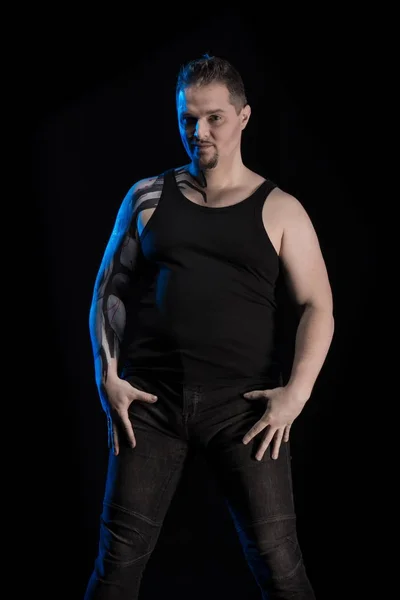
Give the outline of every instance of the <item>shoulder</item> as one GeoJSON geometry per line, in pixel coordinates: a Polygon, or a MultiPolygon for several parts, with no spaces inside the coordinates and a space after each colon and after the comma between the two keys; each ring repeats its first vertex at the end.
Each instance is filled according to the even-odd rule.
{"type": "Polygon", "coordinates": [[[140,179],[133,183],[126,193],[122,202],[121,209],[123,212],[127,212],[131,214],[135,213],[144,201],[152,197],[160,196],[163,187],[164,173],[140,179]]]}
{"type": "Polygon", "coordinates": [[[128,195],[132,198],[136,199],[140,197],[144,194],[159,189],[161,189],[163,184],[165,173],[161,173],[156,175],[147,177],[136,181],[131,187],[128,192],[128,195]]]}
{"type": "Polygon", "coordinates": [[[324,276],[324,263],[317,233],[313,223],[306,209],[298,198],[291,194],[284,191],[278,187],[271,192],[271,202],[275,207],[276,215],[276,221],[279,225],[281,236],[280,256],[283,262],[292,273],[299,273],[300,271],[308,274],[309,278],[314,275],[310,272],[314,269],[313,273],[318,273],[321,278],[324,276]]]}
{"type": "Polygon", "coordinates": [[[268,200],[275,205],[280,207],[281,210],[291,212],[297,208],[301,207],[301,203],[296,197],[280,188],[277,184],[271,181],[272,186],[273,186],[268,196],[268,200]]]}
{"type": "Polygon", "coordinates": [[[310,223],[310,218],[305,207],[298,198],[282,189],[277,185],[275,185],[266,198],[265,208],[269,213],[277,218],[281,224],[283,229],[288,228],[294,225],[298,225],[302,223],[310,223]]]}

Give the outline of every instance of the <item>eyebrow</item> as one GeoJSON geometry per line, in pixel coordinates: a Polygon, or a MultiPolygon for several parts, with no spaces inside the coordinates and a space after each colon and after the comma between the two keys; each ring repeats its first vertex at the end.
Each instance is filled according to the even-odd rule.
{"type": "MultiPolygon", "coordinates": [[[[209,115],[219,113],[224,113],[225,111],[224,109],[220,109],[218,108],[214,110],[209,110],[204,114],[209,115]]],[[[187,112],[182,113],[182,116],[186,117],[187,116],[195,116],[190,113],[191,112],[185,111],[187,112]]]]}

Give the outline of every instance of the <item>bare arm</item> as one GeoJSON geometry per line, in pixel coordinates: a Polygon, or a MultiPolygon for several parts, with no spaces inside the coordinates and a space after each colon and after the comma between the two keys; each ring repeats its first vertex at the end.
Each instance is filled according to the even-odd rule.
{"type": "Polygon", "coordinates": [[[94,356],[96,381],[98,386],[105,384],[110,377],[117,376],[119,352],[124,333],[126,322],[125,298],[133,277],[137,261],[139,241],[137,237],[136,220],[139,209],[156,207],[159,197],[159,192],[155,191],[157,178],[139,181],[127,193],[119,209],[111,235],[105,250],[95,283],[89,317],[89,326],[94,356]]]}
{"type": "Polygon", "coordinates": [[[272,458],[277,459],[282,441],[288,442],[291,425],[300,413],[311,394],[314,385],[326,358],[332,340],[334,329],[333,302],[331,289],[325,264],[315,230],[307,213],[299,201],[280,190],[279,211],[283,223],[280,256],[291,296],[301,311],[301,315],[296,334],[294,359],[289,380],[286,385],[270,390],[256,390],[244,394],[244,398],[253,399],[264,398],[268,400],[264,414],[244,436],[243,443],[247,444],[265,428],[265,433],[256,454],[256,459],[260,460],[272,442],[272,458]]]}
{"type": "Polygon", "coordinates": [[[307,213],[299,201],[291,196],[282,192],[284,205],[284,225],[280,256],[286,274],[290,292],[296,303],[302,311],[296,334],[294,358],[290,377],[287,385],[298,395],[300,401],[306,401],[311,394],[313,387],[327,356],[334,332],[333,300],[331,288],[326,268],[315,229],[307,213]]]}

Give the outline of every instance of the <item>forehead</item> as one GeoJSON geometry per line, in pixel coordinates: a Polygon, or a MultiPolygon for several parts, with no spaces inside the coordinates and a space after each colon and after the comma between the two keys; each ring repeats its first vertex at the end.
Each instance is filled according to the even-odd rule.
{"type": "Polygon", "coordinates": [[[228,111],[234,108],[230,101],[229,91],[225,85],[217,83],[203,86],[189,86],[180,91],[178,95],[177,102],[178,111],[192,113],[207,112],[215,110],[224,110],[228,111]]]}

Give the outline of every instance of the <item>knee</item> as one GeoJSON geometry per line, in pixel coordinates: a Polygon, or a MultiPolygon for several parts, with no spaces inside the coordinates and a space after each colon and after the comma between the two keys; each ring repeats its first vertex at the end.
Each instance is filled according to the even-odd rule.
{"type": "Polygon", "coordinates": [[[100,558],[104,561],[110,562],[122,566],[127,566],[140,559],[149,555],[153,548],[154,540],[157,536],[159,531],[159,526],[147,518],[124,509],[124,508],[108,504],[105,504],[101,518],[100,535],[100,558]]]}
{"type": "Polygon", "coordinates": [[[273,579],[278,580],[292,577],[302,562],[302,555],[297,535],[295,518],[283,518],[272,521],[254,524],[251,529],[250,540],[247,546],[250,553],[252,547],[259,561],[260,557],[267,567],[273,579]]]}

